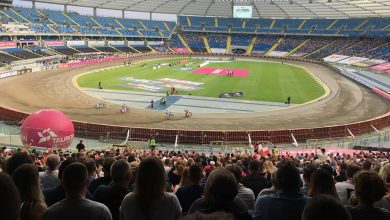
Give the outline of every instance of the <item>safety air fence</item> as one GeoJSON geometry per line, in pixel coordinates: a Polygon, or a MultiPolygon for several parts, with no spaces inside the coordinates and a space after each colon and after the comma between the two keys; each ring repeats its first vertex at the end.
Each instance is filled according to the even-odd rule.
{"type": "MultiPolygon", "coordinates": [[[[236,143],[248,142],[249,133],[252,141],[268,141],[274,143],[291,143],[292,139],[291,134],[293,134],[297,141],[302,143],[309,139],[323,139],[345,137],[350,136],[350,133],[357,135],[368,133],[373,131],[373,126],[377,129],[382,129],[390,126],[390,113],[383,115],[369,120],[348,124],[314,128],[305,128],[282,130],[254,130],[238,131],[200,130],[176,130],[152,128],[139,128],[120,126],[91,123],[79,121],[73,121],[75,129],[75,136],[80,138],[101,139],[120,139],[125,140],[128,134],[131,140],[147,140],[154,137],[158,143],[175,143],[177,135],[180,144],[209,144],[213,142],[238,142],[236,143]]],[[[0,120],[13,121],[21,121],[30,114],[8,108],[4,106],[0,106],[0,120]]]]}

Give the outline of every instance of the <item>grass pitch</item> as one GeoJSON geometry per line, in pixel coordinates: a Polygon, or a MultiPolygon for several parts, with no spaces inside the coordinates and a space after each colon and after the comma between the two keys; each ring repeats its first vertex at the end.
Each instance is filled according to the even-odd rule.
{"type": "MultiPolygon", "coordinates": [[[[211,63],[203,67],[212,68],[239,69],[245,69],[249,71],[249,75],[245,77],[230,77],[214,74],[204,75],[194,73],[190,71],[180,70],[183,64],[172,66],[162,66],[160,69],[152,70],[153,65],[159,63],[169,63],[181,60],[196,61],[196,59],[188,59],[182,58],[176,59],[153,60],[122,67],[106,70],[85,75],[78,78],[78,82],[79,86],[89,88],[97,88],[99,80],[105,89],[140,91],[144,91],[127,87],[121,86],[125,81],[118,79],[122,77],[132,77],[140,79],[155,80],[163,78],[169,78],[204,83],[201,89],[189,92],[187,91],[178,91],[179,94],[186,95],[190,93],[195,96],[218,97],[220,93],[233,92],[243,92],[245,96],[236,98],[238,99],[260,101],[285,102],[289,95],[292,99],[292,103],[297,104],[304,103],[317,98],[324,94],[324,89],[303,68],[285,64],[269,62],[243,61],[236,61],[221,63],[211,63]],[[142,67],[142,63],[147,63],[147,67],[142,67]]],[[[187,67],[197,69],[198,63],[187,67]]]]}

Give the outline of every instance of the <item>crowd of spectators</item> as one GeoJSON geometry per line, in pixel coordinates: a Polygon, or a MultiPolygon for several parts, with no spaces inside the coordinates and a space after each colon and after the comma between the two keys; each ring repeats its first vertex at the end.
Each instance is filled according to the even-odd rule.
{"type": "Polygon", "coordinates": [[[41,153],[27,147],[14,151],[2,147],[0,158],[0,208],[0,219],[30,219],[34,220],[91,219],[99,220],[122,219],[217,219],[299,220],[324,219],[350,220],[371,219],[380,220],[390,219],[390,172],[389,153],[373,152],[357,152],[353,154],[328,154],[324,148],[315,153],[291,155],[285,154],[262,156],[256,153],[202,154],[194,152],[167,152],[152,150],[136,150],[128,148],[121,149],[91,150],[80,149],[77,153],[61,150],[54,150],[41,153]]]}

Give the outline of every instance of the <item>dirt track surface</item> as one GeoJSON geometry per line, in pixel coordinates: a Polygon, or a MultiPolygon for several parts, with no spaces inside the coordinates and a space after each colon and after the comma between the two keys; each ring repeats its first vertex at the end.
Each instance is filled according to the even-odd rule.
{"type": "MultiPolygon", "coordinates": [[[[68,68],[32,73],[0,80],[0,104],[25,112],[32,112],[45,108],[51,108],[61,110],[75,120],[95,123],[139,127],[173,129],[204,130],[272,130],[302,128],[310,128],[344,124],[367,120],[388,113],[390,109],[390,103],[374,94],[370,90],[363,87],[333,71],[321,65],[294,61],[285,61],[283,62],[302,66],[322,80],[330,89],[330,94],[321,100],[308,104],[291,108],[269,112],[251,113],[199,114],[195,115],[189,119],[185,119],[182,113],[175,113],[175,120],[168,121],[164,120],[164,113],[141,109],[134,109],[129,113],[123,114],[119,113],[120,106],[109,103],[106,109],[95,110],[96,99],[85,94],[75,87],[72,80],[74,76],[92,70],[113,66],[122,65],[124,61],[115,61],[108,63],[103,63],[72,68],[68,68]]],[[[143,59],[150,59],[153,57],[144,57],[143,59]]]]}

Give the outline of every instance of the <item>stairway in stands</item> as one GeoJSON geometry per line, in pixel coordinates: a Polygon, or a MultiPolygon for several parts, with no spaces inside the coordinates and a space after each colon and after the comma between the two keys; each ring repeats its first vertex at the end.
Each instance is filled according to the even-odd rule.
{"type": "Polygon", "coordinates": [[[203,36],[203,40],[207,51],[209,53],[211,53],[211,48],[210,47],[206,36],[203,36]]]}
{"type": "Polygon", "coordinates": [[[193,52],[192,51],[188,44],[187,43],[179,33],[178,36],[178,37],[182,43],[187,49],[189,52],[193,52]]]}
{"type": "Polygon", "coordinates": [[[246,51],[246,54],[251,54],[251,53],[256,42],[257,38],[258,37],[254,36],[246,51]]]}

